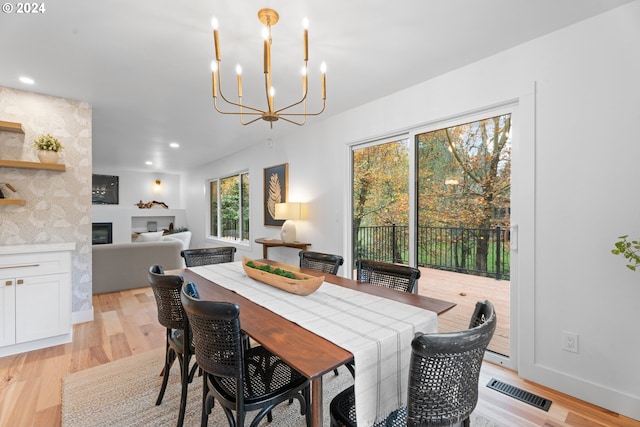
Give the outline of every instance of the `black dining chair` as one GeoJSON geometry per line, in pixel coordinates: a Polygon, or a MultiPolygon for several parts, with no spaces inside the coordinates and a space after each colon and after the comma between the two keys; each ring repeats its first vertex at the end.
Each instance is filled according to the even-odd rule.
{"type": "Polygon", "coordinates": [[[311,426],[310,381],[279,358],[262,346],[247,348],[243,345],[243,333],[241,329],[239,307],[234,303],[198,300],[190,296],[185,289],[182,293],[181,298],[193,332],[196,358],[203,372],[202,427],[207,427],[209,415],[216,400],[221,405],[226,415],[230,426],[244,427],[247,411],[260,410],[251,423],[251,427],[256,427],[266,415],[268,422],[272,421],[271,412],[276,406],[291,399],[297,399],[300,404],[300,413],[306,416],[306,426],[311,426]]]}
{"type": "Polygon", "coordinates": [[[187,249],[180,252],[185,261],[186,267],[191,267],[214,264],[229,262],[234,262],[234,255],[236,251],[236,247],[227,247],[206,248],[196,249],[187,249]]]}
{"type": "Polygon", "coordinates": [[[356,262],[357,272],[357,280],[406,292],[412,293],[414,289],[416,281],[420,278],[420,270],[416,268],[404,265],[383,262],[371,260],[359,260],[356,262]]]}
{"type": "MultiPolygon", "coordinates": [[[[410,364],[408,392],[408,406],[400,409],[391,414],[379,425],[387,427],[412,426],[448,426],[460,423],[464,426],[469,427],[469,417],[477,403],[479,374],[485,351],[494,333],[497,320],[493,305],[488,301],[476,302],[476,307],[467,330],[449,333],[419,334],[412,340],[412,354],[410,364]]],[[[348,427],[357,426],[354,387],[351,386],[337,395],[330,404],[331,427],[348,427]]]]}
{"type": "Polygon", "coordinates": [[[166,328],[165,356],[164,365],[162,373],[163,379],[160,391],[156,401],[156,406],[161,404],[167,387],[170,370],[176,359],[179,363],[181,376],[181,398],[177,426],[181,427],[183,425],[187,399],[187,386],[192,380],[198,366],[195,362],[190,370],[190,363],[194,350],[187,316],[182,306],[180,297],[183,284],[183,277],[174,275],[165,275],[161,265],[152,265],[148,272],[148,279],[155,296],[159,323],[166,328]]]}
{"type": "Polygon", "coordinates": [[[344,260],[342,256],[310,251],[299,251],[300,267],[332,274],[336,275],[341,265],[343,264],[344,260]]]}

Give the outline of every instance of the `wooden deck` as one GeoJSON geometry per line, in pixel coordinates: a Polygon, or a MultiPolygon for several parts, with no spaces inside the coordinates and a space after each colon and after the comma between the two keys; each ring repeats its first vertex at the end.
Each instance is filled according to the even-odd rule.
{"type": "Polygon", "coordinates": [[[457,304],[454,308],[439,316],[439,332],[449,332],[467,329],[477,301],[486,299],[492,302],[496,311],[498,319],[497,326],[492,340],[487,349],[509,357],[510,321],[510,282],[506,281],[464,274],[426,268],[420,268],[421,274],[418,284],[418,294],[454,302],[457,304]]]}

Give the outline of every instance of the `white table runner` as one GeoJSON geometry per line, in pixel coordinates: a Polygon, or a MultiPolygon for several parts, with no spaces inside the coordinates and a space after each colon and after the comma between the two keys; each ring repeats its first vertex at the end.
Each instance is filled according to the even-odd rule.
{"type": "Polygon", "coordinates": [[[437,331],[437,313],[420,308],[324,282],[316,292],[305,297],[289,293],[249,278],[245,273],[240,262],[235,262],[188,268],[193,272],[254,302],[351,352],[354,356],[356,373],[355,386],[358,425],[367,426],[384,419],[389,413],[407,404],[407,388],[412,339],[416,332],[432,333],[437,331]]]}

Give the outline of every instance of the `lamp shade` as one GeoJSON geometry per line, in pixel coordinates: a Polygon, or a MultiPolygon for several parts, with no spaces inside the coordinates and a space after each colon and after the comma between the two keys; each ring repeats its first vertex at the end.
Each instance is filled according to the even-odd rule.
{"type": "Polygon", "coordinates": [[[281,231],[281,238],[284,243],[293,243],[296,238],[296,230],[294,220],[302,219],[302,203],[294,202],[290,202],[288,203],[276,203],[275,208],[275,212],[274,219],[286,220],[282,226],[281,231]]]}
{"type": "Polygon", "coordinates": [[[296,202],[290,202],[286,203],[276,203],[275,208],[275,214],[274,219],[283,220],[297,220],[302,218],[302,203],[296,202]]]}

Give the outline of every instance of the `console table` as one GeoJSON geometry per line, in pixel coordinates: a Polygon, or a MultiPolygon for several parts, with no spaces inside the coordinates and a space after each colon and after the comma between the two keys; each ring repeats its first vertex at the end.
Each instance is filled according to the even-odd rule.
{"type": "Polygon", "coordinates": [[[263,258],[268,259],[267,253],[269,247],[284,247],[295,248],[303,250],[307,250],[307,248],[312,244],[297,241],[290,243],[286,243],[281,240],[277,239],[258,238],[254,241],[257,243],[263,245],[263,258]]]}

